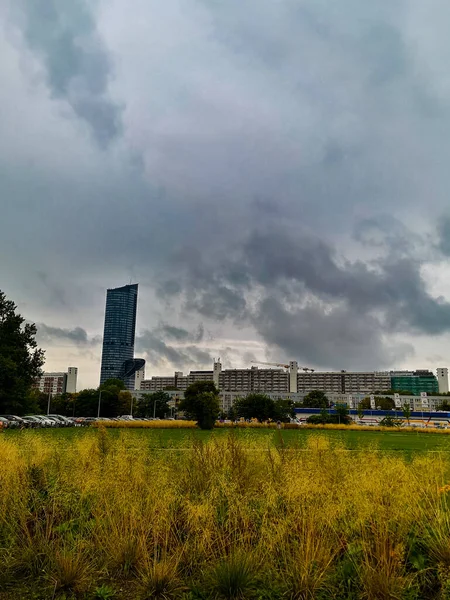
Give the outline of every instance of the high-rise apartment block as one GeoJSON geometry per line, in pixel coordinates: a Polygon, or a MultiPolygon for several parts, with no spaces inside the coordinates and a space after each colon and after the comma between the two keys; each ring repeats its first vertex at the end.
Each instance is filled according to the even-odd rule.
{"type": "Polygon", "coordinates": [[[135,372],[142,369],[145,364],[144,359],[134,359],[134,350],[137,308],[138,283],[117,288],[107,290],[103,343],[100,384],[111,378],[122,379],[128,389],[135,390],[135,372]]]}
{"type": "Polygon", "coordinates": [[[229,369],[223,370],[220,361],[214,361],[213,371],[192,371],[187,375],[177,372],[171,377],[154,377],[142,381],[140,389],[148,391],[157,391],[169,388],[183,391],[192,383],[205,380],[214,381],[219,390],[229,392],[239,392],[245,394],[253,392],[264,393],[277,393],[284,394],[320,390],[342,394],[346,394],[354,392],[370,393],[387,391],[391,389],[391,378],[389,373],[369,372],[349,372],[345,371],[331,372],[299,372],[297,361],[292,361],[284,368],[264,368],[252,367],[248,369],[229,369]]]}
{"type": "Polygon", "coordinates": [[[34,383],[33,387],[46,394],[54,395],[66,393],[76,393],[77,379],[78,369],[75,367],[69,367],[67,372],[47,372],[43,374],[41,378],[34,383]]]}

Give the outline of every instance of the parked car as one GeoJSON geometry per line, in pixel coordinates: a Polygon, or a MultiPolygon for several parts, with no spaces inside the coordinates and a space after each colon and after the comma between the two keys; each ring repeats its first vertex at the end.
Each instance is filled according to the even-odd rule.
{"type": "Polygon", "coordinates": [[[22,418],[14,415],[0,415],[0,417],[7,419],[11,426],[18,428],[21,427],[27,427],[28,425],[22,418]]]}
{"type": "Polygon", "coordinates": [[[57,423],[53,420],[49,418],[45,415],[34,415],[35,418],[39,420],[40,420],[44,427],[56,427],[57,425],[57,423]]]}
{"type": "Polygon", "coordinates": [[[47,415],[47,416],[60,422],[61,426],[69,427],[70,426],[74,426],[74,423],[68,418],[64,416],[55,414],[49,414],[51,415],[47,415]]]}
{"type": "Polygon", "coordinates": [[[6,429],[10,427],[10,423],[7,418],[1,417],[0,418],[0,429],[6,429]]]}
{"type": "Polygon", "coordinates": [[[29,424],[29,427],[34,428],[39,428],[44,426],[41,420],[38,419],[33,416],[26,416],[22,418],[25,422],[29,424]]]}

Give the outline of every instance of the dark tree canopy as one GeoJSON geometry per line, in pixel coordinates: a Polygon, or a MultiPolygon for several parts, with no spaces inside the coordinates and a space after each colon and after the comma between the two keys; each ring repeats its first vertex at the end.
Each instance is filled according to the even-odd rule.
{"type": "Polygon", "coordinates": [[[294,404],[291,400],[281,398],[274,400],[265,394],[257,393],[250,393],[246,397],[236,400],[233,406],[233,414],[237,417],[241,417],[247,419],[256,419],[260,422],[271,420],[288,421],[295,415],[294,404]]]}
{"type": "Polygon", "coordinates": [[[16,305],[11,301],[7,299],[5,294],[0,291],[0,413],[7,414],[26,414],[30,395],[30,389],[34,381],[42,375],[42,367],[44,363],[44,352],[38,348],[35,340],[36,330],[35,324],[25,323],[25,319],[16,312],[16,305]]]}
{"type": "Polygon", "coordinates": [[[186,416],[197,421],[199,427],[203,429],[212,429],[219,414],[219,400],[218,391],[213,381],[201,381],[190,385],[186,390],[184,394],[184,398],[180,403],[179,410],[185,412],[186,416]]]}
{"type": "Polygon", "coordinates": [[[326,395],[323,391],[319,390],[313,390],[307,394],[304,398],[303,403],[304,408],[325,408],[329,407],[329,401],[326,395]]]}
{"type": "MultiPolygon", "coordinates": [[[[378,407],[382,410],[390,410],[395,407],[395,403],[393,399],[388,397],[379,396],[375,396],[375,407],[378,408],[378,407]]],[[[366,396],[360,403],[363,409],[371,409],[370,398],[366,396]]]]}
{"type": "Polygon", "coordinates": [[[169,404],[170,399],[170,395],[163,391],[158,391],[153,393],[143,394],[138,402],[137,402],[135,411],[133,413],[135,417],[150,417],[163,418],[170,415],[170,408],[169,404]]]}

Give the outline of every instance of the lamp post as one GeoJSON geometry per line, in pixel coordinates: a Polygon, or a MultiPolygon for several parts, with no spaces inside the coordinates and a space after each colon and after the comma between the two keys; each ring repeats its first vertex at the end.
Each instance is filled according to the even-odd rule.
{"type": "Polygon", "coordinates": [[[47,414],[48,416],[50,413],[51,396],[51,391],[49,391],[48,397],[47,414]]]}
{"type": "Polygon", "coordinates": [[[157,400],[156,398],[154,400],[154,404],[153,417],[155,420],[156,408],[156,404],[157,400]]]}
{"type": "Polygon", "coordinates": [[[100,389],[99,394],[98,407],[98,411],[97,418],[101,417],[100,416],[101,400],[101,396],[102,392],[100,389]]]}

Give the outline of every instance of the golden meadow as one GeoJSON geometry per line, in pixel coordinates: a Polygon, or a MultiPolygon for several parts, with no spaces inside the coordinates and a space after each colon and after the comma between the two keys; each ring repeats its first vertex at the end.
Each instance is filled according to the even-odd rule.
{"type": "Polygon", "coordinates": [[[350,451],[336,443],[331,446],[326,432],[311,432],[303,449],[283,446],[281,433],[272,443],[251,428],[237,436],[233,429],[203,442],[195,439],[189,448],[155,448],[150,442],[151,430],[136,437],[131,430],[110,431],[102,427],[69,439],[56,431],[46,436],[30,430],[0,437],[0,599],[64,598],[195,599],[219,598],[356,599],[401,599],[450,598],[450,464],[446,452],[422,453],[414,457],[384,453],[373,448],[350,451]]]}

